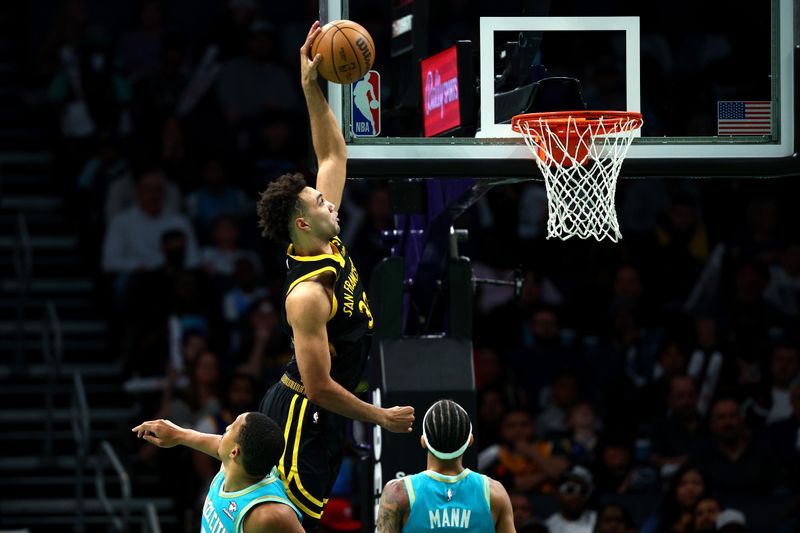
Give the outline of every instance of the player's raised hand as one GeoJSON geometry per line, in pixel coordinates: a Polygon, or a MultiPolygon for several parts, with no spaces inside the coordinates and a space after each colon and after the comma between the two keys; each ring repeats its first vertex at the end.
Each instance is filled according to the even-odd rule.
{"type": "Polygon", "coordinates": [[[322,59],[322,55],[318,54],[311,59],[310,52],[314,41],[321,32],[320,22],[316,20],[311,27],[304,43],[300,49],[301,77],[301,81],[303,85],[316,80],[318,76],[317,67],[322,59]]]}
{"type": "Polygon", "coordinates": [[[183,431],[181,427],[168,420],[161,419],[145,422],[133,428],[132,432],[136,433],[138,437],[143,439],[157,446],[164,448],[170,448],[180,444],[180,437],[183,431]]]}
{"type": "Polygon", "coordinates": [[[385,418],[381,425],[389,431],[397,433],[407,433],[412,431],[414,419],[414,408],[410,406],[396,406],[389,408],[383,409],[385,418]]]}

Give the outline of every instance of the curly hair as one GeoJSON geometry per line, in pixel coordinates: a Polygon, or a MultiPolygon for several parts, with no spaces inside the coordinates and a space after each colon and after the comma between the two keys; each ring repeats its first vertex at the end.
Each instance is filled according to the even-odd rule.
{"type": "Polygon", "coordinates": [[[301,173],[283,174],[267,186],[265,191],[261,193],[257,205],[257,212],[259,219],[258,225],[262,230],[262,236],[276,241],[291,242],[290,225],[290,219],[293,213],[297,211],[302,212],[302,205],[299,200],[299,194],[306,186],[306,181],[301,173]]]}

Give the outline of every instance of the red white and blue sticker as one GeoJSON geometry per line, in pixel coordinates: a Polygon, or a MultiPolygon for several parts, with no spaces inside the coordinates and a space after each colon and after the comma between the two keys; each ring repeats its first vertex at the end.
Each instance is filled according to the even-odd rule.
{"type": "Polygon", "coordinates": [[[374,137],[380,135],[381,129],[380,76],[376,70],[370,70],[364,77],[352,84],[351,113],[351,128],[354,135],[358,137],[374,137]]]}

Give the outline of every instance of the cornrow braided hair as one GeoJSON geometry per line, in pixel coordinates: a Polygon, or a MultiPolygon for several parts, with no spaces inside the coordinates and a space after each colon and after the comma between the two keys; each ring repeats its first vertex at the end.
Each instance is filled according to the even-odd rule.
{"type": "Polygon", "coordinates": [[[258,224],[262,231],[262,236],[281,242],[291,242],[290,223],[294,214],[302,209],[299,197],[300,192],[306,187],[306,181],[301,173],[282,175],[272,182],[260,196],[257,204],[258,224]]]}
{"type": "Polygon", "coordinates": [[[427,412],[423,421],[423,431],[430,452],[441,459],[448,459],[453,457],[440,457],[444,455],[450,455],[464,448],[470,437],[471,431],[471,422],[468,414],[465,409],[455,402],[447,398],[436,402],[427,412]]]}

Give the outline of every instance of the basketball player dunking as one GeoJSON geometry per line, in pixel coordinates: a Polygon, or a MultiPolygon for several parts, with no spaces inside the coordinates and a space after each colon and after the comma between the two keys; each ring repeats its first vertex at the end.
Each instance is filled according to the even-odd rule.
{"type": "Polygon", "coordinates": [[[290,243],[287,252],[288,271],[282,297],[281,324],[292,339],[293,355],[281,380],[268,390],[261,403],[261,411],[285,427],[285,449],[278,466],[289,498],[304,514],[303,525],[306,531],[315,531],[342,462],[347,418],[378,424],[392,432],[410,432],[414,418],[412,407],[380,408],[362,401],[352,393],[360,380],[370,348],[373,320],[364,289],[348,250],[339,238],[339,225],[337,215],[344,189],[347,157],[343,135],[317,81],[317,68],[322,56],[308,57],[311,45],[320,32],[319,22],[314,22],[300,51],[301,81],[310,118],[313,145],[319,164],[316,189],[306,185],[301,174],[283,175],[268,186],[258,201],[259,224],[265,237],[290,243]]]}
{"type": "Polygon", "coordinates": [[[417,532],[434,530],[514,533],[513,512],[509,496],[502,484],[486,476],[465,469],[462,464],[462,457],[468,447],[473,444],[472,426],[467,412],[458,404],[450,400],[440,400],[431,406],[423,419],[422,447],[427,450],[427,471],[390,481],[385,486],[380,501],[376,527],[378,533],[417,532]]]}

